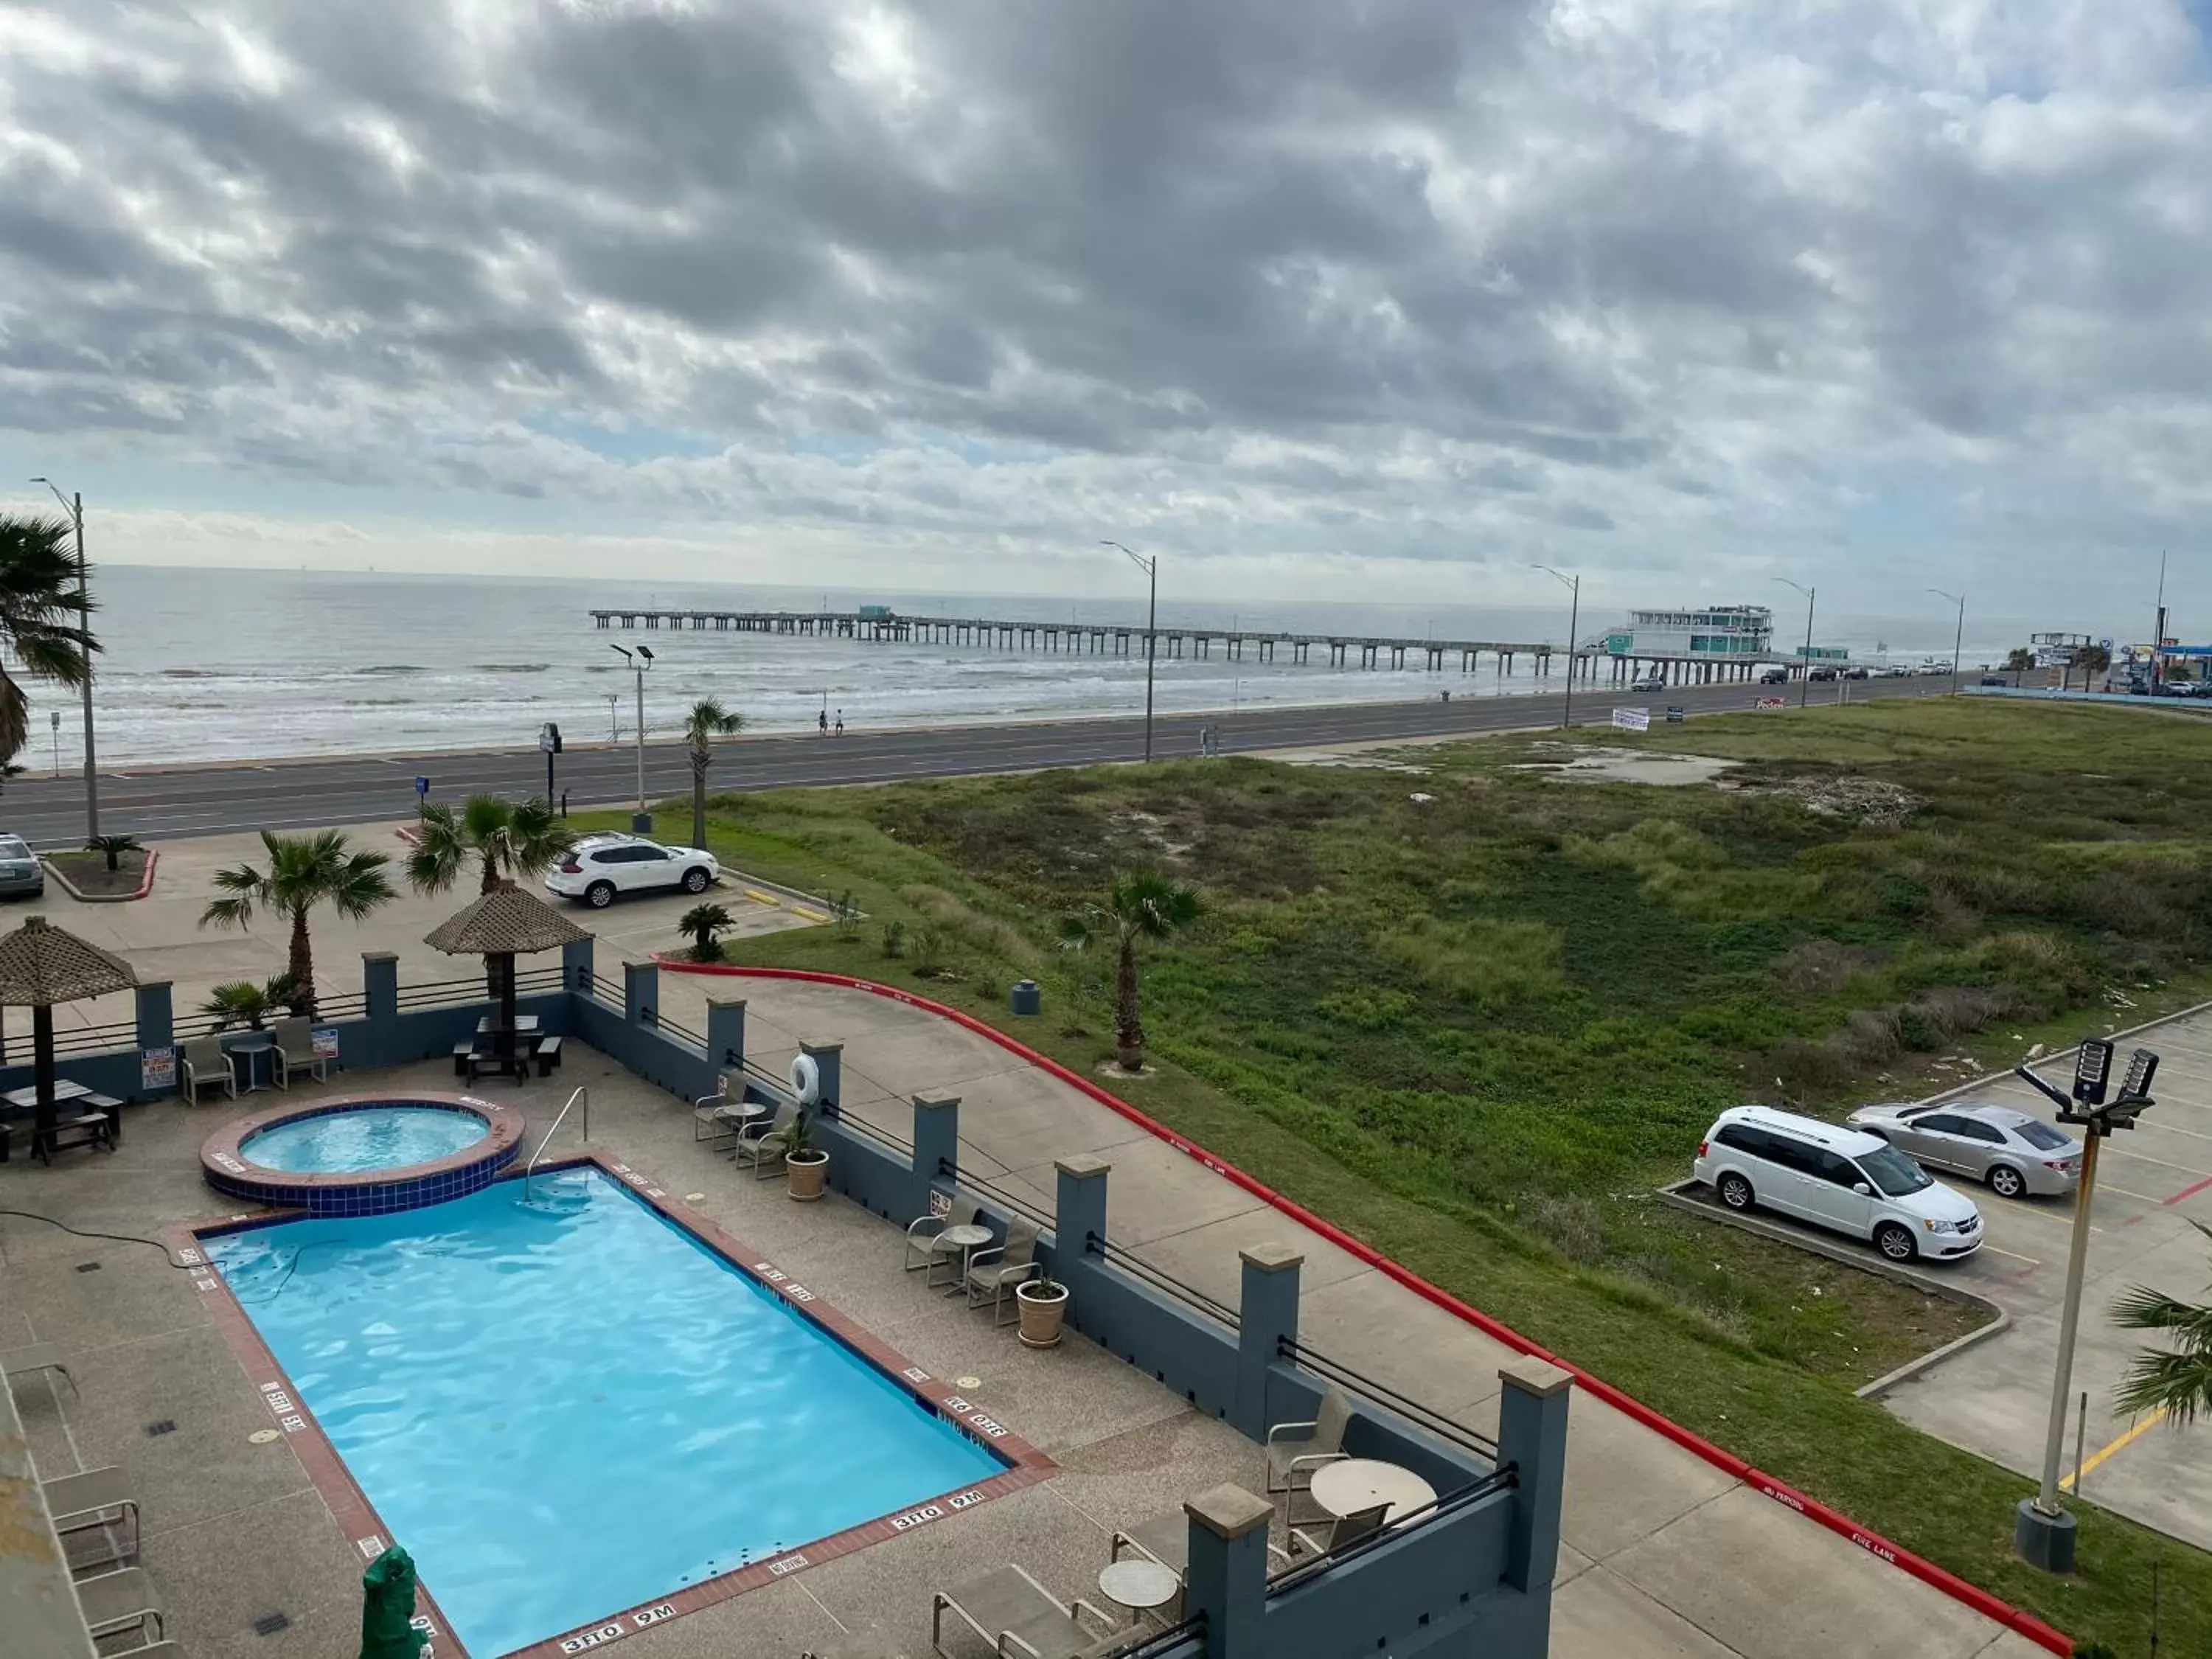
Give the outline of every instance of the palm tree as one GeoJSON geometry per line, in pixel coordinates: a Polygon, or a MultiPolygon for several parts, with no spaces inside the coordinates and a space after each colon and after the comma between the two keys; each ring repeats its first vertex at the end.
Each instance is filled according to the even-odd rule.
{"type": "Polygon", "coordinates": [[[2035,654],[2027,647],[2012,647],[2003,665],[2004,670],[2015,675],[2015,688],[2019,686],[2021,676],[2036,666],[2035,654]]]}
{"type": "Polygon", "coordinates": [[[87,852],[104,854],[107,871],[118,872],[120,855],[144,850],[143,843],[129,834],[99,836],[88,841],[84,846],[87,852]]]}
{"type": "Polygon", "coordinates": [[[693,939],[692,960],[703,963],[720,960],[722,951],[716,936],[734,925],[734,919],[727,909],[718,903],[702,903],[685,912],[678,921],[678,930],[693,939]]]}
{"type": "MultiPolygon", "coordinates": [[[[91,675],[90,654],[101,648],[86,629],[77,592],[78,565],[70,548],[72,529],[63,519],[0,514],[0,645],[28,675],[73,688],[82,686],[91,675]]],[[[28,703],[22,686],[0,665],[0,757],[12,757],[23,747],[28,731],[28,703]]]]}
{"type": "Polygon", "coordinates": [[[490,893],[504,881],[538,876],[572,847],[574,836],[561,822],[551,802],[535,796],[514,803],[487,793],[468,797],[459,811],[444,803],[428,806],[422,812],[418,847],[406,860],[406,874],[410,885],[427,894],[441,893],[452,886],[471,858],[480,861],[480,893],[490,893]]]}
{"type": "Polygon", "coordinates": [[[358,921],[397,896],[385,872],[389,860],[383,853],[350,850],[344,832],[330,830],[307,836],[279,836],[264,830],[260,836],[270,859],[265,872],[246,864],[217,872],[212,880],[222,896],[209,902],[200,919],[200,926],[247,927],[258,906],[277,910],[289,915],[290,938],[287,974],[296,991],[295,1010],[313,1018],[317,1008],[308,915],[316,905],[327,903],[347,919],[358,921]]]}
{"type": "MultiPolygon", "coordinates": [[[[2176,1424],[2187,1425],[2201,1413],[2212,1413],[2212,1305],[2191,1304],[2144,1286],[2135,1286],[2118,1299],[2112,1310],[2114,1322],[2124,1328],[2170,1333],[2180,1349],[2144,1348],[2134,1357],[2118,1393],[2118,1405],[2130,1413],[2161,1412],[2176,1424]]],[[[2192,1219],[2190,1224],[2211,1240],[2212,1230],[2192,1219]]]]}
{"type": "Polygon", "coordinates": [[[1194,890],[1157,875],[1147,874],[1116,879],[1104,904],[1092,904],[1063,920],[1060,936],[1066,948],[1082,949],[1110,939],[1117,952],[1116,1006],[1116,1041],[1118,1061],[1126,1072],[1142,1069],[1144,1037],[1140,1018],[1135,947],[1140,939],[1161,939],[1193,924],[1202,912],[1202,903],[1194,890]]]}
{"type": "Polygon", "coordinates": [[[713,738],[734,735],[744,729],[744,717],[711,696],[695,702],[684,726],[693,781],[693,823],[691,845],[703,848],[706,836],[706,781],[713,758],[713,738]]]}

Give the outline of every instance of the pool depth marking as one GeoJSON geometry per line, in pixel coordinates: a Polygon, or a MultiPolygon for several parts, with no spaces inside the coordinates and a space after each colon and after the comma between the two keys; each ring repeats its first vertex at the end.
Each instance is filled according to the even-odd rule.
{"type": "MultiPolygon", "coordinates": [[[[1009,1466],[997,1475],[755,1561],[610,1614],[594,1625],[572,1629],[512,1650],[500,1659],[557,1659],[592,1650],[1019,1491],[1058,1472],[1049,1457],[865,1329],[651,1179],[594,1150],[540,1164],[539,1174],[592,1166],[629,1188],[653,1211],[704,1246],[734,1273],[769,1289],[796,1316],[856,1354],[890,1382],[989,1449],[1009,1466]]],[[[308,1212],[289,1208],[260,1214],[235,1214],[169,1231],[179,1262],[190,1260],[195,1279],[205,1274],[218,1323],[337,1523],[366,1562],[384,1553],[390,1533],[230,1287],[206,1262],[202,1240],[302,1218],[308,1212]]],[[[420,1579],[415,1626],[425,1634],[427,1659],[472,1659],[420,1579]]],[[[523,1178],[510,1168],[498,1180],[523,1178]]]]}

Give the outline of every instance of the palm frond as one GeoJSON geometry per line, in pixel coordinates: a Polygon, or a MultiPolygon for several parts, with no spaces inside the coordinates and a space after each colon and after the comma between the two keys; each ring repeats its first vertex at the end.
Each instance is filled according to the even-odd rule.
{"type": "Polygon", "coordinates": [[[2147,1286],[2133,1286],[2116,1299],[2110,1312],[2113,1322],[2124,1328],[2172,1332],[2187,1349],[2212,1355],[2212,1305],[2187,1304],[2147,1286]]]}
{"type": "Polygon", "coordinates": [[[456,880],[467,856],[468,848],[451,805],[441,802],[423,809],[417,846],[405,861],[406,880],[419,891],[432,895],[447,890],[456,880]]]}
{"type": "Polygon", "coordinates": [[[2119,1409],[2132,1413],[2161,1411],[2176,1425],[2187,1425],[2201,1414],[2212,1414],[2212,1356],[2203,1352],[2181,1354],[2148,1349],[2136,1353],[2115,1395],[2119,1409]]]}
{"type": "Polygon", "coordinates": [[[253,904],[251,896],[241,896],[210,901],[202,913],[198,925],[204,927],[211,926],[245,927],[250,924],[253,913],[253,904]]]}
{"type": "Polygon", "coordinates": [[[332,872],[327,890],[333,908],[349,920],[359,921],[397,896],[386,873],[389,860],[383,853],[362,851],[343,860],[332,872]]]}

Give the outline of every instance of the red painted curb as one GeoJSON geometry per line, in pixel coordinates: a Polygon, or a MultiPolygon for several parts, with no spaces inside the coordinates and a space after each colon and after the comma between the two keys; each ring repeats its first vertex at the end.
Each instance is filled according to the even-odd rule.
{"type": "Polygon", "coordinates": [[[2071,1656],[2072,1639],[2039,1619],[1863,1527],[1825,1504],[1755,1469],[1744,1460],[1680,1425],[1568,1360],[1557,1356],[1182,1136],[1128,1103],[995,1028],[959,1010],[890,986],[848,975],[793,969],[678,962],[656,957],[659,965],[678,972],[793,980],[860,990],[931,1012],[975,1032],[1085,1093],[1421,1297],[1516,1351],[1544,1359],[1571,1372],[1580,1388],[1765,1496],[1830,1529],[1875,1556],[2056,1654],[2071,1656]]]}

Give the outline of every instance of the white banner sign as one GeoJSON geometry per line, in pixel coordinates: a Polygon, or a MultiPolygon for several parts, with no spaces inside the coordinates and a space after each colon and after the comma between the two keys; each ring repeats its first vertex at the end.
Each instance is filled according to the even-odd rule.
{"type": "Polygon", "coordinates": [[[1650,724],[1650,715],[1647,708],[1616,708],[1612,712],[1612,726],[1616,728],[1640,732],[1647,731],[1650,724]]]}

